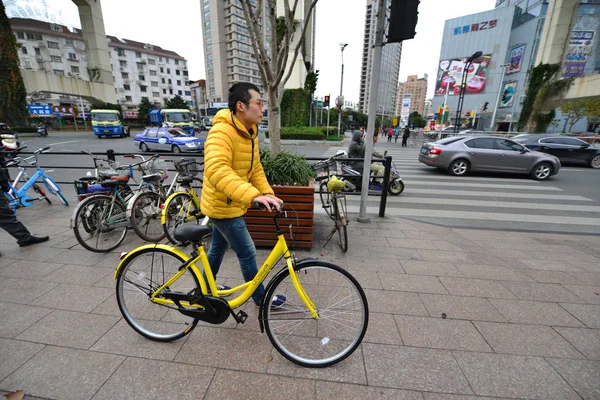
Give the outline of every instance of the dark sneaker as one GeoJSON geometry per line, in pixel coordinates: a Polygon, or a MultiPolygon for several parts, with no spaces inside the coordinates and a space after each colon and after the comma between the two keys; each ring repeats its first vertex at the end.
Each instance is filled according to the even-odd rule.
{"type": "Polygon", "coordinates": [[[49,240],[49,236],[34,236],[32,235],[28,237],[28,238],[21,242],[18,242],[19,246],[23,247],[39,243],[45,242],[49,240]]]}
{"type": "MultiPolygon", "coordinates": [[[[216,285],[218,290],[230,290],[231,288],[231,287],[224,285],[220,285],[218,284],[216,285]]],[[[224,294],[220,296],[223,297],[229,297],[232,295],[230,294],[224,294]]]]}
{"type": "MultiPolygon", "coordinates": [[[[274,295],[271,300],[271,309],[273,310],[281,308],[285,303],[287,299],[286,296],[282,295],[274,295]]],[[[257,306],[255,307],[259,307],[262,305],[258,304],[254,304],[257,306]]]]}

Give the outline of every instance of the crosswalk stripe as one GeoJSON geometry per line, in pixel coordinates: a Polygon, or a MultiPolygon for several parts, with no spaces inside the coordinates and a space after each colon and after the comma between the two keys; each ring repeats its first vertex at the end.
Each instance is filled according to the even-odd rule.
{"type": "Polygon", "coordinates": [[[404,180],[405,185],[416,186],[453,186],[459,189],[464,187],[501,189],[516,189],[523,190],[546,191],[564,191],[561,189],[556,187],[548,186],[538,186],[532,187],[524,185],[513,185],[489,183],[489,184],[478,183],[454,182],[432,182],[428,180],[417,181],[413,180],[404,180]]]}
{"type": "Polygon", "coordinates": [[[414,180],[415,179],[431,181],[452,181],[459,185],[462,181],[486,182],[490,182],[490,181],[494,183],[499,182],[526,182],[529,184],[539,185],[540,181],[528,179],[500,178],[493,177],[493,180],[488,177],[457,177],[449,175],[437,175],[439,174],[432,175],[431,171],[428,171],[422,174],[402,174],[401,177],[405,180],[414,180]]]}
{"type": "Polygon", "coordinates": [[[479,191],[439,190],[441,189],[418,189],[408,188],[409,191],[414,194],[423,194],[446,195],[458,195],[470,197],[487,197],[510,198],[546,199],[550,200],[571,200],[594,201],[584,197],[572,195],[533,194],[529,193],[518,193],[479,191]]]}

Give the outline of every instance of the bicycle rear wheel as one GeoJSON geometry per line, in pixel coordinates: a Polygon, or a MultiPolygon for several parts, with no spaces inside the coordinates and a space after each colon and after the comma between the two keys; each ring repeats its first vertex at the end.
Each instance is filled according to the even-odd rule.
{"type": "Polygon", "coordinates": [[[177,245],[182,244],[174,238],[175,228],[187,222],[194,220],[199,224],[202,217],[201,211],[195,204],[191,195],[183,192],[175,195],[164,205],[165,221],[163,228],[165,235],[170,242],[177,245]]]}
{"type": "MultiPolygon", "coordinates": [[[[166,342],[178,339],[189,333],[196,325],[198,320],[180,313],[175,304],[167,305],[155,303],[150,300],[151,294],[176,274],[184,261],[181,257],[164,249],[149,248],[145,249],[126,259],[117,276],[116,289],[117,303],[124,318],[133,329],[144,337],[155,341],[166,342]]],[[[171,292],[177,292],[185,294],[200,287],[198,278],[187,268],[185,273],[170,286],[164,289],[162,293],[171,292]]]]}
{"type": "Polygon", "coordinates": [[[102,195],[94,195],[79,203],[73,224],[74,233],[79,243],[85,248],[90,251],[97,252],[107,252],[112,250],[118,246],[124,239],[127,233],[126,212],[123,205],[110,196],[102,195]]]}
{"type": "Polygon", "coordinates": [[[340,242],[340,245],[343,251],[346,252],[348,248],[347,223],[348,225],[345,203],[345,197],[339,196],[334,196],[335,200],[334,207],[334,217],[340,242]]]}
{"type": "Polygon", "coordinates": [[[160,216],[162,211],[160,207],[164,200],[160,195],[154,192],[145,192],[138,195],[133,202],[131,209],[131,220],[133,229],[140,238],[146,241],[153,242],[160,242],[165,236],[160,220],[160,216]]]}
{"type": "Polygon", "coordinates": [[[315,260],[303,264],[295,268],[298,277],[306,294],[315,305],[321,319],[314,319],[300,298],[294,287],[288,270],[275,277],[265,295],[263,303],[263,315],[265,327],[269,339],[278,352],[292,362],[307,367],[325,367],[338,363],[352,354],[360,344],[366,332],[368,323],[368,304],[363,289],[352,275],[338,266],[321,261],[315,260]],[[270,300],[275,294],[286,296],[286,302],[279,309],[271,309],[270,300]]]}
{"type": "Polygon", "coordinates": [[[319,189],[319,194],[323,208],[329,217],[332,217],[332,195],[330,191],[328,190],[327,185],[327,181],[325,181],[320,184],[319,189]]]}
{"type": "Polygon", "coordinates": [[[48,197],[45,192],[41,187],[36,184],[33,184],[32,187],[35,192],[40,196],[45,199],[47,203],[51,205],[52,203],[50,199],[48,197]]]}

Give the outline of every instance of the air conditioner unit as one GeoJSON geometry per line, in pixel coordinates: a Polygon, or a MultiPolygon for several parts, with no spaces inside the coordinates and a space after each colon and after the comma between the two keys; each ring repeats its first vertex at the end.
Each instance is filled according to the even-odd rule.
{"type": "Polygon", "coordinates": [[[118,92],[124,92],[125,91],[124,88],[118,88],[118,92]]]}
{"type": "Polygon", "coordinates": [[[42,41],[39,41],[38,43],[38,47],[47,47],[47,46],[46,42],[42,41]]]}

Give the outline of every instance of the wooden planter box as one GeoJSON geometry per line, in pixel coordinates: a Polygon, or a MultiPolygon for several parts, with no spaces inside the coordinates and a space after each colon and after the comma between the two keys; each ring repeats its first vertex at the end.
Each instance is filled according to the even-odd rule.
{"type": "MultiPolygon", "coordinates": [[[[314,186],[272,186],[276,196],[285,202],[286,205],[297,211],[295,212],[288,212],[288,218],[283,218],[279,220],[281,226],[286,232],[285,236],[289,246],[291,247],[291,238],[289,232],[289,225],[292,224],[295,236],[294,247],[296,248],[311,249],[313,241],[314,207],[314,186]],[[297,214],[298,220],[296,220],[296,212],[297,214]]],[[[267,212],[263,210],[248,210],[245,216],[245,220],[247,228],[257,247],[268,247],[272,248],[277,242],[277,235],[275,231],[275,227],[272,218],[275,212],[267,212]]]]}

